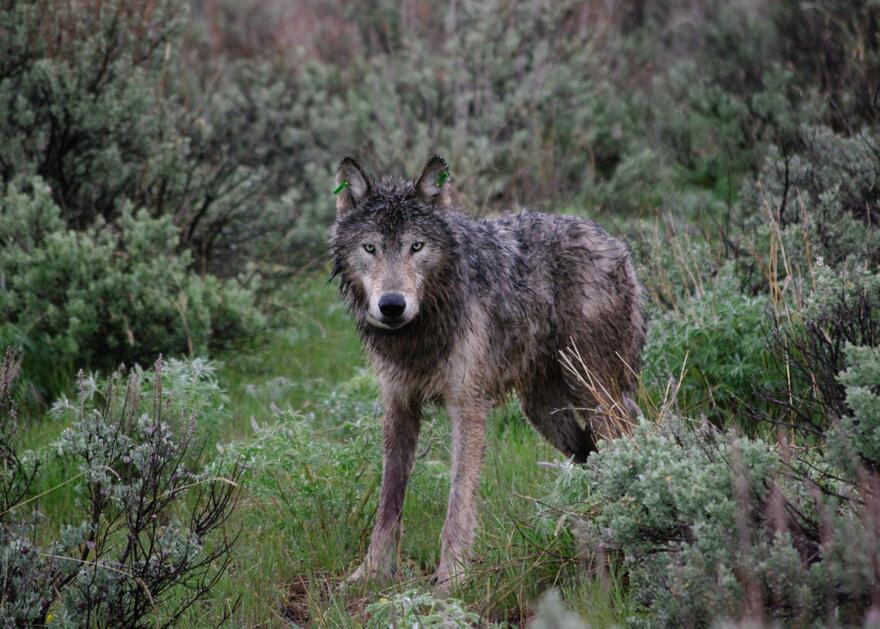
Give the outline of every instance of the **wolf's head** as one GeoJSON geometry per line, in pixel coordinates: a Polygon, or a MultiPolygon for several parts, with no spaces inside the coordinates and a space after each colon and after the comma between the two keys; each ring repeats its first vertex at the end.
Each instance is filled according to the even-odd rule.
{"type": "Polygon", "coordinates": [[[337,172],[337,218],[331,233],[330,243],[334,262],[334,275],[341,276],[343,293],[363,328],[386,331],[401,330],[433,309],[443,306],[444,294],[451,278],[456,241],[445,217],[452,205],[447,163],[436,155],[429,160],[418,178],[412,182],[390,177],[372,179],[350,156],[342,159],[337,172]]]}

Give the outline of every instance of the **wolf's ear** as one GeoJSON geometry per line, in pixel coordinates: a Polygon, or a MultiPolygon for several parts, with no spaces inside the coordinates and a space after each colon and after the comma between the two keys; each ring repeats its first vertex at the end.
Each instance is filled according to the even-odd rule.
{"type": "Polygon", "coordinates": [[[448,208],[452,202],[449,181],[450,174],[447,163],[442,157],[435,154],[427,163],[415,184],[415,188],[418,194],[427,201],[442,209],[448,208]]]}
{"type": "Polygon", "coordinates": [[[371,187],[369,178],[361,167],[353,158],[346,156],[341,161],[336,172],[336,201],[337,213],[344,213],[354,208],[358,202],[370,193],[371,187]]]}

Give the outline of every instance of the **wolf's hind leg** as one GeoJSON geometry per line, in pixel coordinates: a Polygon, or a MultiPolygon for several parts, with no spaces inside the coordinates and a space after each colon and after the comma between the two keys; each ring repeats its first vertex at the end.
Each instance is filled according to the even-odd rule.
{"type": "Polygon", "coordinates": [[[520,402],[523,413],[538,431],[543,436],[555,447],[568,457],[572,457],[577,464],[585,462],[589,454],[597,449],[591,429],[583,423],[576,412],[564,386],[555,382],[541,381],[519,391],[520,402]]]}

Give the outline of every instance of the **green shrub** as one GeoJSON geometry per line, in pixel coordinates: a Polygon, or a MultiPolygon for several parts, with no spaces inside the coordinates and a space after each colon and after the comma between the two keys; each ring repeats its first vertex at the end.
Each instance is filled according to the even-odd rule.
{"type": "Polygon", "coordinates": [[[346,3],[334,2],[301,16],[330,38],[302,35],[305,47],[283,46],[286,9],[275,4],[210,2],[186,20],[179,2],[164,0],[143,12],[130,0],[85,5],[65,0],[55,13],[18,0],[4,4],[0,26],[10,43],[0,71],[0,172],[4,181],[37,173],[49,182],[69,224],[84,228],[99,214],[112,223],[126,199],[157,214],[171,213],[200,266],[226,272],[243,269],[249,258],[273,259],[263,270],[286,274],[286,265],[316,251],[333,213],[331,176],[338,156],[355,151],[370,159],[377,171],[406,171],[414,154],[442,150],[453,160],[457,186],[468,206],[482,212],[523,204],[551,207],[584,200],[619,213],[674,207],[687,190],[708,194],[700,212],[715,220],[734,205],[742,179],[759,170],[767,143],[775,143],[787,156],[798,149],[798,129],[803,123],[855,130],[877,122],[875,67],[879,64],[874,7],[821,2],[815,10],[788,1],[766,8],[743,2],[700,1],[696,21],[686,8],[668,2],[659,7],[586,7],[576,1],[531,3],[462,1],[448,7],[421,4],[418,12],[382,1],[355,22],[346,3]],[[790,25],[801,24],[817,37],[811,39],[790,25]]]}
{"type": "Polygon", "coordinates": [[[366,610],[370,617],[366,627],[372,629],[383,629],[387,627],[399,627],[433,629],[466,629],[477,626],[495,627],[483,623],[478,615],[467,610],[461,600],[449,598],[445,599],[435,598],[432,594],[415,590],[395,594],[390,598],[383,598],[369,605],[366,610]]]}
{"type": "MultiPolygon", "coordinates": [[[[334,168],[341,155],[353,152],[365,157],[376,174],[391,171],[412,177],[412,156],[441,151],[452,161],[455,184],[468,208],[478,212],[507,209],[516,202],[553,208],[557,202],[584,196],[596,183],[606,181],[618,161],[635,114],[602,76],[601,62],[586,52],[603,36],[586,20],[575,19],[582,7],[575,1],[526,3],[465,0],[454,6],[423,6],[431,37],[417,29],[400,26],[412,20],[398,4],[380,3],[352,24],[350,7],[342,2],[328,3],[321,15],[328,28],[347,32],[345,62],[322,60],[320,53],[304,59],[285,51],[295,65],[293,69],[266,62],[232,64],[226,75],[230,84],[222,99],[227,99],[229,132],[277,161],[265,173],[296,209],[296,230],[285,244],[288,256],[315,250],[335,212],[331,194],[334,168]],[[432,26],[445,21],[449,25],[440,33],[432,26]],[[570,28],[558,30],[560,21],[568,21],[570,28]],[[361,29],[369,33],[369,39],[357,37],[361,29]]],[[[604,201],[626,185],[596,193],[604,201]]],[[[628,170],[636,178],[640,161],[628,170]]]]}
{"type": "Polygon", "coordinates": [[[816,257],[832,268],[857,262],[880,263],[880,186],[876,183],[880,177],[880,146],[877,135],[868,131],[848,136],[839,135],[825,127],[803,126],[788,145],[771,145],[758,176],[746,185],[743,194],[743,211],[747,216],[739,245],[751,254],[741,260],[751,275],[750,284],[766,289],[769,282],[792,283],[791,291],[798,295],[807,293],[816,257]],[[769,268],[775,255],[778,259],[774,269],[769,268]]]}
{"type": "MultiPolygon", "coordinates": [[[[640,42],[654,68],[652,85],[646,91],[653,100],[648,126],[654,138],[656,152],[675,163],[675,183],[710,190],[730,207],[735,202],[741,183],[762,170],[769,146],[787,160],[803,149],[812,150],[802,131],[807,127],[824,126],[863,140],[880,121],[876,98],[867,95],[876,94],[880,52],[877,34],[878,8],[867,2],[843,4],[828,0],[807,4],[788,0],[767,5],[706,0],[698,3],[700,16],[694,20],[693,7],[664,2],[666,10],[653,13],[659,18],[643,23],[640,42]]],[[[750,202],[746,210],[765,218],[764,206],[750,202]]],[[[831,155],[820,159],[837,169],[838,165],[831,155]]],[[[853,161],[848,167],[858,171],[863,166],[853,161]]],[[[787,168],[776,168],[781,179],[787,168]]]]}
{"type": "Polygon", "coordinates": [[[186,5],[176,0],[88,2],[70,0],[44,5],[18,0],[0,3],[0,36],[4,44],[0,68],[0,300],[0,346],[14,345],[24,349],[24,374],[44,396],[61,390],[78,367],[112,369],[122,362],[149,364],[161,353],[196,355],[255,335],[264,322],[254,305],[253,288],[204,275],[208,269],[229,274],[242,270],[258,236],[283,232],[282,213],[265,211],[275,197],[265,183],[257,154],[223,122],[235,115],[223,108],[229,99],[186,98],[178,53],[185,26],[186,5]],[[241,156],[251,150],[252,162],[241,156]]]}
{"type": "Polygon", "coordinates": [[[754,385],[762,379],[775,360],[768,347],[769,321],[767,317],[768,301],[764,296],[751,297],[741,292],[729,265],[711,285],[679,304],[678,309],[658,315],[650,325],[644,352],[644,379],[653,394],[662,395],[670,379],[674,381],[681,379],[678,400],[681,407],[689,412],[704,412],[719,420],[734,414],[743,402],[758,404],[761,400],[755,396],[754,385]]]}
{"type": "Polygon", "coordinates": [[[840,3],[833,0],[822,0],[812,3],[785,0],[773,5],[770,12],[778,38],[774,46],[786,66],[796,73],[797,85],[814,87],[827,105],[827,116],[834,127],[840,129],[857,129],[866,124],[880,124],[880,104],[876,98],[880,68],[880,8],[873,2],[840,3]]]}
{"type": "Polygon", "coordinates": [[[656,221],[642,220],[634,221],[628,225],[626,237],[631,244],[638,267],[638,276],[644,287],[648,300],[661,311],[675,308],[691,297],[702,294],[713,286],[723,259],[713,242],[704,235],[697,232],[686,221],[667,213],[656,221]]]}
{"type": "Polygon", "coordinates": [[[875,474],[880,473],[880,346],[864,347],[849,345],[845,350],[847,369],[840,374],[840,382],[845,388],[846,394],[845,401],[850,413],[841,418],[839,424],[833,427],[829,436],[833,455],[839,468],[847,472],[847,478],[858,479],[861,471],[858,467],[863,466],[875,474]]]}
{"type": "Polygon", "coordinates": [[[161,206],[175,187],[166,185],[169,177],[177,177],[179,148],[175,146],[175,108],[165,100],[160,83],[173,66],[174,42],[181,26],[181,2],[162,0],[152,4],[149,11],[138,9],[138,3],[128,0],[82,3],[64,0],[49,7],[20,0],[5,0],[0,7],[0,29],[4,42],[4,53],[0,62],[0,181],[7,184],[17,178],[41,177],[49,184],[52,197],[62,210],[61,217],[70,227],[86,228],[99,216],[112,223],[128,200],[137,205],[161,206]]]}
{"type": "Polygon", "coordinates": [[[815,443],[836,420],[850,413],[845,386],[839,376],[847,365],[847,346],[869,348],[880,346],[880,275],[862,262],[850,258],[836,269],[828,267],[820,257],[812,268],[812,287],[801,305],[794,304],[776,315],[776,324],[771,338],[770,349],[780,369],[755,385],[765,399],[772,400],[775,409],[771,416],[763,418],[774,424],[781,422],[808,442],[815,443]]]}
{"type": "MultiPolygon", "coordinates": [[[[169,627],[175,625],[193,604],[203,600],[228,567],[235,536],[216,536],[236,506],[243,469],[237,462],[221,471],[227,476],[207,472],[196,436],[204,388],[213,389],[202,365],[189,374],[178,365],[164,376],[161,361],[152,372],[132,373],[127,380],[118,373],[103,383],[82,381],[82,394],[76,405],[66,403],[55,410],[73,421],[53,447],[16,457],[17,443],[10,428],[16,417],[6,399],[0,399],[0,441],[6,462],[37,461],[42,464],[35,474],[27,475],[25,492],[0,493],[0,623],[11,626],[56,624],[63,627],[117,626],[138,627],[169,627]],[[72,499],[73,513],[57,529],[44,523],[39,507],[62,492],[72,499]],[[38,476],[52,469],[64,472],[64,481],[36,495],[38,476]],[[175,393],[181,394],[174,407],[189,408],[190,414],[175,414],[163,404],[175,393]],[[163,383],[171,384],[170,391],[163,391],[163,383]]],[[[9,358],[0,369],[0,382],[8,382],[15,365],[9,358]]]]}
{"type": "Polygon", "coordinates": [[[296,133],[284,128],[281,112],[291,103],[277,100],[279,83],[251,81],[255,88],[246,94],[227,82],[214,89],[197,81],[197,73],[181,59],[184,35],[190,30],[186,1],[160,0],[145,5],[138,0],[87,1],[61,0],[45,6],[25,0],[8,0],[0,4],[0,35],[4,44],[0,68],[0,184],[39,177],[45,181],[66,225],[78,231],[97,225],[116,225],[128,206],[146,209],[154,218],[167,217],[181,229],[175,238],[190,251],[198,268],[231,275],[244,270],[250,260],[276,248],[297,220],[295,196],[286,194],[290,185],[289,138],[296,133]]]}
{"type": "Polygon", "coordinates": [[[263,325],[263,317],[255,307],[252,293],[233,280],[204,279],[189,272],[190,254],[177,252],[177,231],[168,217],[154,219],[145,212],[125,208],[113,226],[100,220],[81,233],[68,229],[45,184],[37,179],[11,186],[0,199],[3,211],[0,215],[0,279],[0,344],[23,347],[25,376],[48,392],[56,391],[78,367],[113,369],[119,362],[148,364],[159,354],[197,354],[255,335],[263,325]]]}
{"type": "MultiPolygon", "coordinates": [[[[136,384],[141,388],[129,392],[143,399],[153,397],[162,404],[165,413],[177,417],[193,416],[198,417],[200,438],[207,438],[225,423],[232,419],[229,397],[217,381],[215,364],[202,358],[184,359],[162,359],[161,371],[148,370],[136,365],[128,370],[130,384],[136,384]]],[[[48,415],[58,421],[69,424],[75,421],[81,404],[99,405],[105,399],[107,380],[94,373],[81,374],[77,380],[78,390],[76,399],[70,399],[65,393],[56,399],[48,411],[48,415]]]]}
{"type": "Polygon", "coordinates": [[[880,580],[876,570],[878,533],[867,508],[856,495],[842,500],[832,494],[857,490],[838,485],[826,497],[815,493],[816,483],[807,473],[820,477],[824,464],[797,467],[794,475],[769,444],[716,432],[704,425],[694,428],[674,417],[659,426],[643,424],[631,439],[624,438],[608,444],[583,467],[566,467],[547,503],[562,511],[592,558],[620,560],[628,575],[631,596],[642,611],[630,623],[647,626],[705,626],[723,619],[745,620],[759,618],[803,625],[840,617],[860,621],[870,608],[870,593],[880,580]]]}
{"type": "MultiPolygon", "coordinates": [[[[619,67],[613,79],[618,98],[640,108],[639,124],[625,129],[634,133],[619,162],[621,166],[647,152],[657,155],[653,163],[646,162],[636,186],[646,183],[666,208],[675,209],[675,198],[682,189],[706,190],[728,207],[710,218],[724,220],[737,199],[742,183],[760,170],[768,146],[776,146],[786,158],[800,150],[800,128],[805,125],[824,125],[856,137],[861,129],[874,130],[880,119],[877,94],[880,59],[878,8],[871,2],[842,3],[825,0],[809,4],[792,0],[759,5],[741,1],[702,0],[694,5],[672,2],[628,4],[611,12],[620,29],[609,46],[619,67]]],[[[763,207],[753,206],[746,209],[764,216],[763,207]]],[[[622,182],[631,179],[624,168],[620,173],[622,182]]]]}

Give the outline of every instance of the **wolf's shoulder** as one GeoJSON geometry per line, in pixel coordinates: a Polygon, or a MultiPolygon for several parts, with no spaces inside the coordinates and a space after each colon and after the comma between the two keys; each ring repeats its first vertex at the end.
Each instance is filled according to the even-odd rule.
{"type": "Polygon", "coordinates": [[[463,229],[470,229],[498,231],[503,230],[522,230],[536,232],[544,231],[551,232],[590,229],[596,228],[603,230],[595,221],[579,216],[547,213],[525,209],[517,212],[508,211],[496,216],[481,218],[475,218],[459,213],[451,215],[456,226],[463,229]]]}
{"type": "Polygon", "coordinates": [[[555,231],[562,229],[575,229],[587,226],[597,226],[596,222],[583,217],[572,215],[541,212],[527,209],[517,212],[506,212],[494,218],[485,219],[503,226],[527,228],[536,230],[545,229],[555,231]]]}
{"type": "Polygon", "coordinates": [[[522,242],[534,245],[545,245],[553,247],[577,243],[591,243],[596,244],[612,242],[616,240],[603,228],[593,220],[578,216],[561,214],[552,214],[527,210],[521,212],[504,214],[494,218],[484,219],[490,230],[511,236],[522,242]]]}

